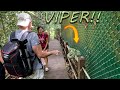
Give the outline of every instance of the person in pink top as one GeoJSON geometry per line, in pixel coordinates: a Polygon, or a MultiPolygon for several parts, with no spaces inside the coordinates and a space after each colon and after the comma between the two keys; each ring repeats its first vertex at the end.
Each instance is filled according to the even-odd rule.
{"type": "MultiPolygon", "coordinates": [[[[48,51],[49,45],[49,41],[48,43],[49,39],[48,37],[49,37],[47,33],[45,31],[44,33],[44,28],[42,26],[38,26],[37,31],[38,29],[38,34],[39,40],[41,44],[41,46],[43,51],[48,51]]],[[[45,62],[45,71],[49,71],[48,64],[48,57],[46,57],[44,58],[45,62]]]]}

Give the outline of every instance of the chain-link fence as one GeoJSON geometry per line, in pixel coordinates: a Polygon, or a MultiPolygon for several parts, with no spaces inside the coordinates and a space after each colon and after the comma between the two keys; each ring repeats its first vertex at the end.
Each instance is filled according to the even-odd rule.
{"type": "MultiPolygon", "coordinates": [[[[83,55],[86,59],[86,63],[85,65],[87,72],[92,79],[116,79],[120,78],[120,12],[118,11],[102,11],[100,16],[99,21],[97,24],[95,20],[93,23],[77,23],[73,24],[78,30],[79,34],[79,38],[80,38],[79,42],[76,44],[73,39],[74,38],[74,34],[73,30],[64,30],[64,26],[68,25],[69,23],[69,19],[64,20],[62,24],[62,37],[63,37],[65,41],[67,41],[70,46],[78,50],[80,50],[82,56],[83,55]]],[[[98,12],[100,11],[95,11],[98,12]]]]}

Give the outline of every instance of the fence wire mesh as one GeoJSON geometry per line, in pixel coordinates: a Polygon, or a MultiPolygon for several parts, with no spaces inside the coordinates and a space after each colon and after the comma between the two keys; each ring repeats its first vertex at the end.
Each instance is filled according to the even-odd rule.
{"type": "MultiPolygon", "coordinates": [[[[78,30],[80,41],[76,44],[73,39],[74,38],[74,34],[72,30],[64,30],[64,26],[65,26],[71,23],[67,22],[70,20],[68,19],[64,20],[62,24],[62,37],[63,37],[65,41],[67,41],[70,46],[78,50],[80,50],[81,54],[82,55],[86,58],[86,62],[85,64],[86,70],[91,78],[94,79],[119,79],[120,77],[120,12],[118,11],[103,11],[102,10],[101,15],[99,19],[99,22],[96,23],[96,21],[93,23],[89,23],[88,22],[86,30],[85,28],[83,24],[84,23],[77,23],[73,24],[78,30]]],[[[95,11],[98,12],[100,11],[95,11]]]]}

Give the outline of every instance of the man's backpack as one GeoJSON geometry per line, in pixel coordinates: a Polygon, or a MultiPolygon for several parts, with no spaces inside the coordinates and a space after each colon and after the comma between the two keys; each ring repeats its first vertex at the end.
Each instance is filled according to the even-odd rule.
{"type": "Polygon", "coordinates": [[[28,31],[26,32],[25,32],[22,36],[20,40],[16,39],[15,36],[15,32],[12,33],[10,37],[10,41],[5,44],[2,49],[2,57],[4,61],[4,65],[10,75],[12,75],[20,77],[25,77],[32,74],[33,68],[32,69],[33,65],[33,61],[31,61],[29,57],[30,57],[30,56],[27,50],[26,43],[28,42],[27,40],[27,36],[28,36],[30,32],[28,31]]]}

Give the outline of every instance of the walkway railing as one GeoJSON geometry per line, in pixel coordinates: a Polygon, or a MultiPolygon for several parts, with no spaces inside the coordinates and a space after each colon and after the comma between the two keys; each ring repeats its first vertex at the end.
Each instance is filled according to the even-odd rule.
{"type": "Polygon", "coordinates": [[[76,56],[75,58],[69,59],[67,56],[67,55],[69,52],[68,47],[68,43],[63,40],[61,36],[59,40],[60,40],[60,43],[62,48],[63,54],[66,62],[66,66],[68,74],[68,75],[70,78],[71,79],[90,79],[90,77],[85,68],[85,58],[82,56],[76,56]]]}

